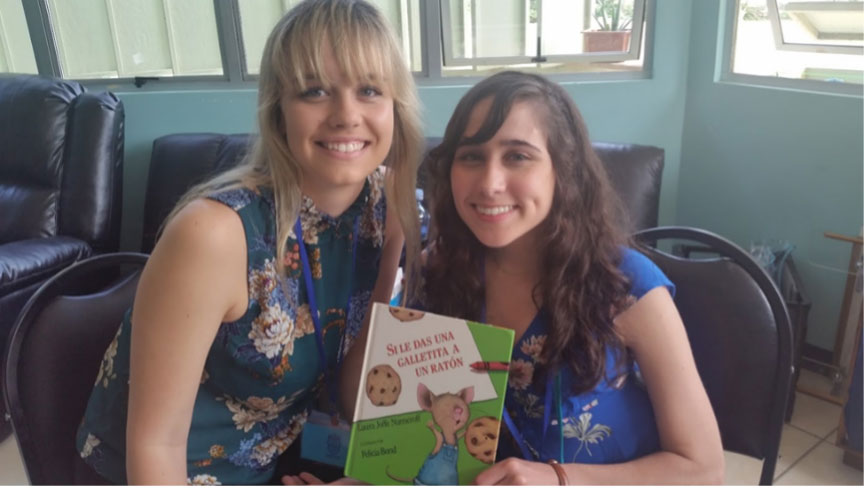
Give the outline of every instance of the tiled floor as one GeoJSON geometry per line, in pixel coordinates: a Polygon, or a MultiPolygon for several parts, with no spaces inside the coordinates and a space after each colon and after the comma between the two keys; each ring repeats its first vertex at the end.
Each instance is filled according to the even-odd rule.
{"type": "MultiPolygon", "coordinates": [[[[842,463],[843,450],[835,445],[837,427],[841,410],[839,405],[797,392],[792,421],[784,426],[774,481],[774,485],[864,485],[864,473],[842,463]]],[[[761,469],[761,461],[726,451],[726,485],[746,485],[757,484],[761,469]]],[[[21,485],[28,484],[15,440],[11,437],[0,444],[0,485],[21,485]]],[[[808,371],[806,381],[815,381],[808,371]]]]}
{"type": "MultiPolygon", "coordinates": [[[[794,411],[790,423],[784,425],[774,480],[774,485],[864,485],[863,472],[842,463],[843,450],[836,445],[837,428],[842,408],[837,404],[814,397],[800,392],[796,392],[794,411]]],[[[726,452],[726,474],[725,485],[742,485],[757,484],[761,470],[761,461],[730,452],[726,452]]],[[[814,391],[824,384],[829,386],[823,390],[830,390],[830,380],[802,368],[799,384],[811,386],[814,391]]]]}
{"type": "Polygon", "coordinates": [[[28,481],[14,436],[11,436],[0,444],[0,484],[5,485],[27,485],[28,481]]]}

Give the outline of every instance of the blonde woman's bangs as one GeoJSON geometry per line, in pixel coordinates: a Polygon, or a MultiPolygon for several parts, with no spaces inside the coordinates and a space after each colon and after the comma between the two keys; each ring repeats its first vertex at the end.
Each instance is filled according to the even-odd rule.
{"type": "Polygon", "coordinates": [[[325,47],[330,46],[340,71],[353,81],[373,82],[386,85],[402,92],[396,85],[395,72],[403,67],[403,59],[391,59],[390,53],[399,52],[400,48],[388,33],[390,27],[382,23],[382,18],[353,11],[358,6],[353,4],[352,8],[334,9],[325,12],[319,11],[297,20],[291,30],[282,32],[282,39],[272,52],[271,64],[283,86],[290,86],[299,91],[313,82],[331,84],[322,63],[325,47]]]}
{"type": "Polygon", "coordinates": [[[347,26],[342,29],[335,26],[330,39],[339,68],[351,79],[393,84],[395,66],[392,59],[388,59],[389,53],[394,52],[388,35],[383,35],[388,27],[373,25],[369,23],[356,22],[353,28],[347,26]]]}

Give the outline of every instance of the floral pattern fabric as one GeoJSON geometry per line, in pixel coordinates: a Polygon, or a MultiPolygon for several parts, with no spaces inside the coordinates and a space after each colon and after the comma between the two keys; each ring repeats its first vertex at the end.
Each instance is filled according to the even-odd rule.
{"type": "MultiPolygon", "coordinates": [[[[299,257],[300,245],[305,245],[309,256],[329,367],[336,365],[341,340],[344,353],[357,335],[377,276],[384,237],[385,218],[384,173],[377,172],[370,176],[357,200],[341,216],[333,217],[318,211],[311,200],[304,196],[300,212],[302,243],[290,232],[285,255],[278,258],[285,269],[284,280],[278,275],[274,197],[268,188],[224,190],[208,197],[232,208],[240,216],[245,232],[248,257],[248,310],[239,320],[221,324],[207,357],[195,401],[187,448],[188,485],[257,484],[268,482],[274,474],[277,458],[299,436],[312,403],[324,384],[308,297],[299,257]],[[352,230],[356,216],[359,220],[357,259],[352,275],[352,230]],[[346,305],[351,302],[348,318],[346,305]]],[[[81,457],[105,478],[125,485],[125,437],[129,371],[130,309],[125,316],[112,343],[107,347],[76,441],[81,457]]]]}
{"type": "MultiPolygon", "coordinates": [[[[569,389],[573,376],[567,368],[561,369],[562,400],[563,462],[602,464],[625,462],[659,450],[659,440],[651,403],[641,380],[637,366],[632,363],[618,370],[613,351],[607,351],[605,378],[592,390],[579,395],[570,394],[569,389]]],[[[542,360],[540,355],[547,338],[547,320],[544,312],[538,314],[513,349],[505,407],[515,423],[529,452],[537,461],[560,460],[560,441],[556,405],[552,405],[550,413],[551,423],[543,436],[545,394],[544,385],[534,385],[532,381],[534,372],[542,360]]],[[[650,290],[664,285],[673,295],[675,287],[650,260],[634,250],[626,249],[620,268],[631,282],[631,296],[637,300],[650,290]]],[[[503,427],[503,435],[499,443],[497,459],[523,456],[516,440],[503,427]]]]}

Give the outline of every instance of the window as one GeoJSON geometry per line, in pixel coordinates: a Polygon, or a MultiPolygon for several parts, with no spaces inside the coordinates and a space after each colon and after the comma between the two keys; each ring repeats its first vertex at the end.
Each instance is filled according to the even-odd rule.
{"type": "Polygon", "coordinates": [[[792,79],[802,86],[811,86],[834,91],[860,91],[863,83],[864,0],[829,0],[807,1],[783,0],[738,0],[733,2],[735,11],[730,69],[732,74],[763,77],[773,79],[792,79]],[[837,85],[859,85],[851,89],[837,85]]]}
{"type": "MultiPolygon", "coordinates": [[[[0,0],[0,45],[5,47],[6,66],[0,65],[0,71],[21,72],[38,72],[47,75],[80,80],[145,77],[208,76],[224,74],[213,0],[0,0]],[[15,64],[8,63],[9,52],[15,64]],[[29,57],[30,65],[21,60],[29,57]]],[[[0,52],[0,64],[5,54],[0,52]]]]}
{"type": "Polygon", "coordinates": [[[0,0],[0,72],[37,73],[37,68],[23,8],[20,0],[0,0]]]}
{"type": "Polygon", "coordinates": [[[639,0],[448,0],[440,2],[443,34],[443,75],[458,75],[499,68],[504,66],[532,68],[545,72],[564,72],[625,70],[640,70],[643,64],[640,57],[642,33],[644,22],[644,2],[639,0]]]}
{"type": "Polygon", "coordinates": [[[66,78],[84,79],[101,78],[128,78],[138,76],[159,76],[222,75],[222,68],[213,2],[208,0],[79,0],[75,2],[64,0],[47,0],[47,9],[62,76],[66,78]]]}
{"type": "MultiPolygon", "coordinates": [[[[149,80],[189,79],[242,82],[256,78],[267,34],[283,14],[302,0],[0,0],[0,71],[29,72],[80,80],[131,80],[138,86],[149,80]]],[[[644,74],[647,4],[654,0],[368,0],[379,8],[398,34],[407,62],[419,80],[482,75],[505,68],[551,73],[590,73],[607,78],[644,74]]]]}
{"type": "MultiPolygon", "coordinates": [[[[273,27],[286,11],[302,0],[239,0],[238,5],[243,48],[245,74],[258,74],[262,51],[268,35],[273,27]]],[[[376,5],[394,28],[403,45],[403,51],[408,65],[414,71],[418,72],[422,70],[421,49],[420,0],[367,0],[376,5]]]]}

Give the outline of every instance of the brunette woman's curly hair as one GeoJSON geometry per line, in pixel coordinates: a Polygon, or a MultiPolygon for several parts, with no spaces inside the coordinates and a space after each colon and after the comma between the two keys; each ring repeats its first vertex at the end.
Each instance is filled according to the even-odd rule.
{"type": "Polygon", "coordinates": [[[441,144],[432,150],[426,164],[427,195],[432,203],[430,242],[422,301],[429,311],[479,321],[485,296],[480,270],[486,249],[457,214],[450,184],[450,174],[455,153],[460,145],[484,143],[496,134],[516,102],[530,102],[541,112],[538,118],[547,126],[547,150],[551,157],[556,179],[552,207],[541,227],[539,249],[542,280],[536,285],[534,296],[541,297],[537,306],[547,318],[549,329],[542,356],[546,361],[535,373],[535,381],[542,381],[548,371],[556,371],[563,366],[571,368],[577,381],[570,390],[581,392],[591,389],[604,377],[607,351],[613,352],[618,363],[625,361],[624,346],[613,325],[613,316],[625,307],[629,289],[628,279],[618,270],[624,247],[629,244],[622,208],[609,182],[605,169],[592,148],[584,121],[570,96],[557,84],[538,75],[508,71],[493,75],[471,88],[460,101],[448,124],[441,144]],[[471,112],[479,102],[493,96],[490,112],[476,134],[464,135],[471,112]]]}

